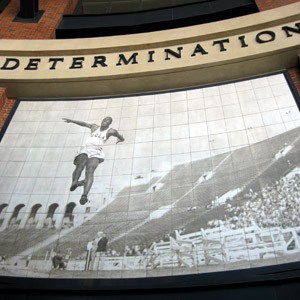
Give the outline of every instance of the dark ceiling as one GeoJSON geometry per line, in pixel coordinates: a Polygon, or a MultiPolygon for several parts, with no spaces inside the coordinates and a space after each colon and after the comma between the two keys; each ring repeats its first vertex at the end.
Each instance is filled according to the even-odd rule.
{"type": "Polygon", "coordinates": [[[165,0],[81,0],[79,4],[78,11],[79,14],[110,14],[121,13],[142,11],[170,7],[174,6],[194,3],[199,2],[213,2],[206,0],[165,0]]]}
{"type": "Polygon", "coordinates": [[[257,12],[258,8],[253,0],[176,0],[81,0],[76,13],[72,15],[64,15],[61,22],[56,30],[56,38],[75,38],[90,37],[107,36],[138,33],[163,30],[213,22],[241,16],[257,12]]]}

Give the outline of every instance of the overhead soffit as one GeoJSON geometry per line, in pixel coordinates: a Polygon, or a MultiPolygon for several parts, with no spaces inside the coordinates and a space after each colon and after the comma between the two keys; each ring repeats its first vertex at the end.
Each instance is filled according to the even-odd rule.
{"type": "Polygon", "coordinates": [[[117,13],[132,12],[148,10],[162,8],[170,7],[180,5],[189,4],[199,2],[209,2],[206,0],[162,0],[104,0],[81,0],[82,8],[82,14],[106,14],[117,13]]]}

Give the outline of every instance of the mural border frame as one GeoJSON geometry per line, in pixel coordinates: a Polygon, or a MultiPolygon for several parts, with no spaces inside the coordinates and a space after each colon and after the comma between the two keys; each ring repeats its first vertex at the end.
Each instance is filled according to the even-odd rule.
{"type": "MultiPolygon", "coordinates": [[[[160,291],[173,290],[183,292],[185,288],[191,289],[195,288],[203,290],[217,288],[232,288],[238,286],[244,288],[261,285],[266,287],[269,285],[300,284],[300,261],[296,262],[274,265],[257,267],[245,269],[221,271],[205,273],[139,278],[44,278],[5,276],[0,276],[0,291],[18,292],[27,291],[39,291],[45,294],[54,293],[63,291],[72,292],[90,292],[101,291],[106,292],[119,291],[131,291],[136,290],[144,293],[147,291],[160,291]]],[[[171,92],[216,86],[274,75],[283,74],[287,82],[299,110],[300,110],[300,96],[290,75],[286,69],[280,71],[229,81],[183,89],[175,89],[161,92],[125,95],[124,97],[145,95],[171,92]]],[[[15,102],[11,111],[0,132],[0,142],[3,137],[8,126],[21,101],[36,101],[40,99],[19,99],[15,102]]],[[[73,98],[43,99],[43,101],[87,100],[91,100],[91,97],[87,98],[73,98]]],[[[106,97],[100,96],[96,99],[102,99],[115,98],[114,96],[106,97]]],[[[117,97],[123,97],[118,95],[117,97]]]]}

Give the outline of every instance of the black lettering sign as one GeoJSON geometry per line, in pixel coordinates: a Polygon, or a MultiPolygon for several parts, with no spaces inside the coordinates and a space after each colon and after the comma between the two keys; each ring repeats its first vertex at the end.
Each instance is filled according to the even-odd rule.
{"type": "Polygon", "coordinates": [[[194,50],[194,51],[191,56],[196,56],[196,54],[201,53],[203,55],[208,54],[208,52],[204,50],[204,48],[199,44],[197,44],[194,50]]]}
{"type": "Polygon", "coordinates": [[[172,56],[177,58],[181,58],[181,52],[183,48],[184,47],[177,47],[178,52],[176,52],[170,49],[166,49],[164,50],[166,54],[166,56],[165,60],[170,60],[170,59],[169,55],[173,55],[172,56]]]}
{"type": "Polygon", "coordinates": [[[156,51],[148,51],[149,57],[148,62],[154,62],[153,56],[155,52],[156,51]]]}
{"type": "Polygon", "coordinates": [[[224,47],[224,43],[229,43],[229,39],[227,38],[228,39],[224,39],[216,41],[213,42],[213,46],[218,45],[220,46],[220,52],[226,51],[228,50],[224,47]]]}
{"type": "Polygon", "coordinates": [[[6,58],[4,65],[1,68],[1,70],[14,70],[18,68],[20,64],[20,63],[19,59],[13,58],[6,58]]]}
{"type": "Polygon", "coordinates": [[[129,59],[126,59],[125,55],[123,54],[119,54],[119,60],[117,64],[115,65],[119,66],[123,64],[122,63],[126,65],[128,65],[131,61],[131,64],[138,64],[137,59],[137,57],[138,53],[136,52],[134,53],[133,53],[129,59]]]}
{"type": "MultiPolygon", "coordinates": [[[[96,55],[91,58],[88,66],[84,65],[86,58],[89,62],[90,57],[81,56],[75,57],[71,57],[72,60],[69,69],[81,69],[85,67],[94,68],[105,68],[109,66],[107,62],[107,56],[103,55],[96,55]]],[[[121,53],[117,54],[116,62],[116,66],[123,66],[132,64],[138,64],[138,58],[139,52],[130,52],[125,54],[121,53]]],[[[255,37],[256,43],[261,44],[273,42],[277,37],[277,33],[271,30],[264,30],[257,33],[255,37]]],[[[172,46],[172,48],[165,48],[159,51],[164,51],[164,60],[181,59],[183,54],[183,46],[172,46]]],[[[0,70],[15,70],[19,68],[21,63],[20,58],[8,57],[4,61],[0,67],[0,70]]],[[[288,38],[295,36],[300,33],[300,22],[293,25],[282,26],[283,35],[288,38]]],[[[42,62],[42,58],[32,58],[22,57],[22,66],[24,60],[27,59],[27,66],[24,62],[25,67],[24,70],[38,70],[42,62]]],[[[50,57],[46,63],[49,70],[58,70],[56,69],[64,66],[60,63],[65,63],[65,57],[50,57]]],[[[224,52],[228,51],[227,46],[230,42],[230,38],[221,38],[223,39],[211,41],[210,47],[217,46],[220,52],[224,52]]],[[[210,53],[200,43],[195,43],[195,44],[190,55],[192,57],[199,55],[206,55],[210,53]]],[[[155,57],[157,50],[146,50],[144,61],[144,63],[151,63],[155,62],[155,57]]],[[[247,35],[240,35],[236,37],[238,45],[242,48],[249,47],[247,37],[247,35]]],[[[206,41],[207,44],[210,41],[206,41]]]]}
{"type": "Polygon", "coordinates": [[[290,32],[296,33],[300,33],[300,23],[296,23],[295,26],[298,28],[294,28],[289,26],[284,26],[283,25],[282,30],[284,30],[288,38],[289,37],[293,36],[290,32]]]}
{"type": "Polygon", "coordinates": [[[94,62],[92,66],[90,67],[95,68],[99,66],[97,65],[101,65],[103,67],[107,67],[108,65],[106,63],[106,56],[95,56],[94,58],[94,62]]]}
{"type": "Polygon", "coordinates": [[[243,35],[244,36],[239,36],[238,38],[240,41],[242,49],[244,47],[248,47],[248,45],[245,41],[245,36],[243,35]]]}
{"type": "Polygon", "coordinates": [[[276,36],[276,34],[272,31],[263,31],[259,33],[256,36],[256,42],[261,44],[264,43],[271,42],[275,40],[276,36]]]}
{"type": "Polygon", "coordinates": [[[49,69],[51,70],[55,70],[58,62],[63,62],[64,60],[64,58],[49,58],[49,63],[53,63],[52,64],[49,69]]]}
{"type": "Polygon", "coordinates": [[[30,58],[29,61],[28,65],[25,68],[25,70],[36,70],[38,69],[38,65],[40,61],[41,63],[41,59],[39,58],[30,58]]]}
{"type": "Polygon", "coordinates": [[[83,57],[74,57],[73,59],[72,66],[71,64],[70,69],[79,69],[83,68],[83,61],[86,59],[83,57]]]}

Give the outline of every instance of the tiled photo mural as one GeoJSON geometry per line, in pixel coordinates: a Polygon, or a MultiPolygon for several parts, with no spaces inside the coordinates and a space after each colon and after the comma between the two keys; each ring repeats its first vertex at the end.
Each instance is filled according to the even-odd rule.
{"type": "Polygon", "coordinates": [[[122,98],[50,101],[46,100],[20,101],[0,144],[0,270],[2,275],[11,276],[79,278],[83,277],[110,278],[146,277],[212,272],[286,263],[300,260],[300,113],[283,73],[222,85],[171,92],[122,98]]]}

